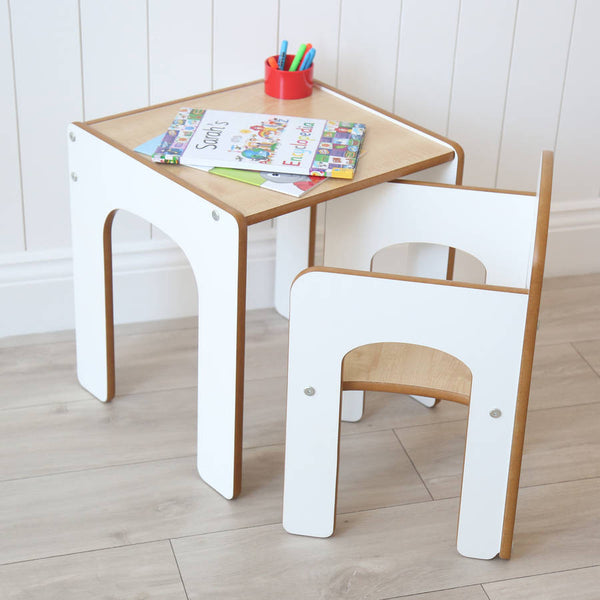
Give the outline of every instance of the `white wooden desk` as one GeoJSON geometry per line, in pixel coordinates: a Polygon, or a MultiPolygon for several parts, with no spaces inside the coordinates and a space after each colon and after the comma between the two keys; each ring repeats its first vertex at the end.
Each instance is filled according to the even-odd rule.
{"type": "Polygon", "coordinates": [[[318,82],[311,97],[299,100],[280,100],[264,95],[262,80],[84,123],[73,123],[69,131],[78,377],[82,385],[101,401],[110,401],[115,395],[111,248],[111,224],[116,211],[122,209],[138,215],[159,227],[182,247],[195,274],[199,297],[198,388],[198,471],[202,478],[226,498],[234,498],[241,489],[241,472],[245,326],[247,229],[250,225],[277,217],[276,309],[287,314],[290,283],[299,271],[311,264],[314,253],[315,209],[319,203],[428,168],[430,179],[460,184],[463,159],[460,146],[318,82]],[[366,123],[367,133],[356,174],[353,180],[329,180],[299,199],[222,178],[189,167],[157,164],[133,149],[165,131],[180,107],[184,106],[342,120],[366,123]]]}

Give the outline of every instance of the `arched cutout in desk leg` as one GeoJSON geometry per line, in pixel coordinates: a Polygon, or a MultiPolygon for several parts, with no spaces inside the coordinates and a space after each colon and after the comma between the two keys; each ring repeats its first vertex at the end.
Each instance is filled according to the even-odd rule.
{"type": "Polygon", "coordinates": [[[124,209],[156,225],[179,244],[189,261],[196,279],[199,301],[198,362],[198,446],[197,465],[200,476],[224,497],[233,498],[239,493],[241,485],[241,468],[245,319],[245,297],[247,229],[243,220],[215,203],[199,196],[128,153],[76,126],[71,126],[70,158],[72,218],[78,378],[82,385],[103,402],[110,400],[114,394],[114,371],[110,227],[115,210],[124,209]]]}

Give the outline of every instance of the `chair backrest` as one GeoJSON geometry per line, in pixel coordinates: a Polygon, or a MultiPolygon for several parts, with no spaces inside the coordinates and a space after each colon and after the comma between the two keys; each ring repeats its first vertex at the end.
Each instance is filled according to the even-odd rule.
{"type": "Polygon", "coordinates": [[[366,256],[370,258],[378,251],[388,246],[404,243],[422,243],[439,244],[460,249],[476,257],[486,268],[486,284],[529,288],[534,262],[536,230],[547,230],[547,214],[549,210],[550,190],[543,194],[545,181],[551,181],[552,153],[544,153],[537,194],[510,192],[453,186],[400,182],[386,184],[345,197],[342,203],[333,206],[334,214],[328,209],[327,236],[330,221],[336,221],[340,230],[345,230],[349,238],[348,228],[357,227],[355,246],[336,250],[347,256],[326,255],[325,262],[339,267],[363,264],[366,256]],[[540,211],[546,214],[545,225],[537,218],[540,211]]]}

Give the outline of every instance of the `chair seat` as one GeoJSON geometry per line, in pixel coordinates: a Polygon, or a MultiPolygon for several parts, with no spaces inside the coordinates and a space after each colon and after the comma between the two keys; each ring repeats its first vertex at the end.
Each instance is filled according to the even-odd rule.
{"type": "Polygon", "coordinates": [[[342,390],[366,390],[419,395],[449,400],[468,405],[470,396],[471,380],[471,373],[468,367],[454,356],[432,348],[417,345],[387,342],[366,345],[358,347],[349,352],[344,359],[342,370],[342,390]]]}

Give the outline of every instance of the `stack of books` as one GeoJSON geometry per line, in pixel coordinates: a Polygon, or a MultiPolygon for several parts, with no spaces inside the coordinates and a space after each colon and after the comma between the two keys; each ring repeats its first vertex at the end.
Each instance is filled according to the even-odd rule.
{"type": "Polygon", "coordinates": [[[365,124],[319,119],[192,108],[181,108],[166,133],[135,149],[152,155],[153,162],[184,165],[201,169],[212,173],[296,196],[300,196],[328,177],[350,179],[354,177],[366,129],[365,124]],[[147,151],[153,143],[155,151],[147,151]]]}

